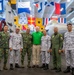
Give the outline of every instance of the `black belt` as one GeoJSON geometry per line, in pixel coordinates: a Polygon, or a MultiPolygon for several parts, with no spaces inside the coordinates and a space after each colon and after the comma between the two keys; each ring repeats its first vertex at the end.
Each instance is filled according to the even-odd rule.
{"type": "Polygon", "coordinates": [[[36,45],[40,45],[38,44],[33,44],[36,45]]]}

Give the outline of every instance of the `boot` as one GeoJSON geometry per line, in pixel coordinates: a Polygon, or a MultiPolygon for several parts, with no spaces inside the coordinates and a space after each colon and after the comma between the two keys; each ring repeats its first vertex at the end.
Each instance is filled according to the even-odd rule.
{"type": "Polygon", "coordinates": [[[49,65],[47,64],[46,63],[44,70],[48,70],[49,69],[49,65]]]}
{"type": "Polygon", "coordinates": [[[10,70],[13,70],[13,64],[10,64],[10,70]]]}
{"type": "Polygon", "coordinates": [[[55,71],[57,72],[61,72],[61,68],[60,68],[55,71]]]}
{"type": "Polygon", "coordinates": [[[20,68],[20,67],[16,62],[15,67],[16,68],[20,68]]]}
{"type": "Polygon", "coordinates": [[[21,68],[25,68],[23,63],[21,66],[21,68]]]}
{"type": "Polygon", "coordinates": [[[41,64],[43,65],[39,68],[45,68],[45,64],[41,64]]]}
{"type": "Polygon", "coordinates": [[[52,70],[57,70],[56,66],[55,68],[50,69],[52,70]]]}
{"type": "Polygon", "coordinates": [[[31,68],[30,63],[28,63],[27,67],[30,68],[31,68]]]}
{"type": "Polygon", "coordinates": [[[6,64],[4,64],[3,68],[4,70],[8,70],[8,67],[7,69],[6,64]]]}
{"type": "Polygon", "coordinates": [[[74,68],[72,68],[72,75],[74,75],[74,68]]]}
{"type": "Polygon", "coordinates": [[[70,66],[68,66],[66,70],[65,69],[64,73],[69,73],[70,71],[70,66]]]}
{"type": "Polygon", "coordinates": [[[36,66],[37,65],[33,65],[32,68],[35,68],[36,66]]]}

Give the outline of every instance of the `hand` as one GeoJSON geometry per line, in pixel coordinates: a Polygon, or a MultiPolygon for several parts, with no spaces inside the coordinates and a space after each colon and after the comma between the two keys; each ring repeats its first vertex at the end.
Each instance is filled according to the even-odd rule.
{"type": "Polygon", "coordinates": [[[59,55],[61,52],[61,50],[59,50],[59,55]]]}
{"type": "Polygon", "coordinates": [[[22,48],[20,50],[22,53],[22,48]]]}
{"type": "Polygon", "coordinates": [[[10,51],[12,51],[12,48],[10,48],[10,51]]]}
{"type": "Polygon", "coordinates": [[[50,50],[46,51],[49,53],[50,52],[51,54],[52,50],[51,48],[50,50]]]}
{"type": "Polygon", "coordinates": [[[62,50],[62,53],[66,52],[64,51],[66,50],[62,50]]]}

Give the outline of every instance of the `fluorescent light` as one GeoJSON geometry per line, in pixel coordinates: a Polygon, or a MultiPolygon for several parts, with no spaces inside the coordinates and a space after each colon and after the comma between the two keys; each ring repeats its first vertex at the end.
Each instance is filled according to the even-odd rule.
{"type": "Polygon", "coordinates": [[[70,2],[72,0],[67,0],[67,2],[70,2]]]}

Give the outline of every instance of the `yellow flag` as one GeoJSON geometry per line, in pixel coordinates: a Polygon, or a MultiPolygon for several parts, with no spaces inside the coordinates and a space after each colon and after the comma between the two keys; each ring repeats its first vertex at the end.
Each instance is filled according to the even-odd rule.
{"type": "Polygon", "coordinates": [[[40,26],[38,27],[42,26],[42,18],[36,18],[36,26],[40,26]]]}
{"type": "Polygon", "coordinates": [[[16,4],[16,0],[10,0],[11,2],[11,4],[16,4]]]}
{"type": "Polygon", "coordinates": [[[17,25],[18,23],[19,17],[18,16],[14,16],[14,24],[17,25]]]}
{"type": "Polygon", "coordinates": [[[22,30],[22,26],[23,25],[19,24],[16,26],[21,30],[22,30]]]}
{"type": "Polygon", "coordinates": [[[40,31],[42,31],[46,28],[44,26],[40,26],[40,31]]]}

